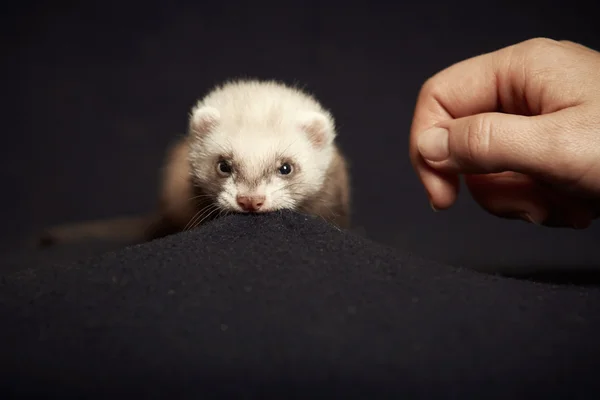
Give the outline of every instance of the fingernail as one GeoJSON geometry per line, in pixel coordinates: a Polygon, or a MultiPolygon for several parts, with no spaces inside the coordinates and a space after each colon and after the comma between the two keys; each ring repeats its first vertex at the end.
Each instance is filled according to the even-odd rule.
{"type": "Polygon", "coordinates": [[[522,219],[527,221],[533,224],[538,225],[540,224],[535,220],[533,218],[529,213],[523,213],[521,214],[520,214],[522,219]]]}
{"type": "Polygon", "coordinates": [[[434,212],[438,212],[439,210],[434,206],[432,202],[430,202],[430,206],[431,208],[434,212]]]}
{"type": "Polygon", "coordinates": [[[448,131],[443,128],[434,127],[423,132],[420,136],[418,140],[417,146],[420,153],[426,160],[433,161],[442,161],[449,157],[448,140],[448,131]]]}

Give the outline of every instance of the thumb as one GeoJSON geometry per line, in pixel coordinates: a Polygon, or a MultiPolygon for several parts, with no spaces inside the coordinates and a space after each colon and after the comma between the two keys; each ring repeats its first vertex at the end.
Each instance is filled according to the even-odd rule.
{"type": "Polygon", "coordinates": [[[556,141],[552,141],[552,127],[544,116],[530,117],[498,113],[485,113],[472,116],[446,121],[421,133],[417,139],[417,147],[420,154],[427,163],[436,170],[447,173],[472,174],[497,173],[507,171],[535,174],[546,170],[550,160],[556,160],[556,141]]]}

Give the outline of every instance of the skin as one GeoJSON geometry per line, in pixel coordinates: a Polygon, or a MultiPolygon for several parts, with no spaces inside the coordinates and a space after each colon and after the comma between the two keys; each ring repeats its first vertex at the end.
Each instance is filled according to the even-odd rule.
{"type": "Polygon", "coordinates": [[[459,193],[459,182],[462,175],[470,193],[480,206],[497,217],[516,218],[546,226],[584,228],[600,215],[600,80],[600,52],[572,42],[537,38],[459,62],[441,71],[426,81],[419,92],[410,133],[409,154],[416,173],[423,185],[434,210],[448,209],[454,204],[459,193]]]}

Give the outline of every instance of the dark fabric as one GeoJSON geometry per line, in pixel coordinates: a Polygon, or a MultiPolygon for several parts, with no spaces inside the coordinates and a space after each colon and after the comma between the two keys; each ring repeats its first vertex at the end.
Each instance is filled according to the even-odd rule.
{"type": "Polygon", "coordinates": [[[326,225],[322,220],[286,212],[263,216],[229,216],[198,229],[75,263],[34,268],[3,276],[0,291],[2,327],[0,331],[1,379],[7,393],[83,395],[87,398],[109,394],[199,398],[232,395],[247,397],[279,395],[283,398],[323,396],[330,398],[389,396],[396,398],[511,398],[594,398],[600,364],[600,288],[535,283],[477,273],[471,270],[441,265],[390,249],[326,225]]]}

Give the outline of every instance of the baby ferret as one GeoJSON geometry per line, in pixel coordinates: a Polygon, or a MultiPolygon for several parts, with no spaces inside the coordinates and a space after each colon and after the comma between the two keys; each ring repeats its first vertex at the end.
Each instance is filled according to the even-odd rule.
{"type": "Polygon", "coordinates": [[[172,145],[168,152],[163,170],[157,210],[150,215],[84,222],[50,228],[43,235],[42,244],[70,242],[87,238],[117,239],[132,242],[143,242],[196,227],[208,221],[229,213],[263,213],[286,209],[321,217],[339,228],[348,228],[350,221],[350,188],[348,166],[335,141],[337,135],[334,117],[313,96],[300,89],[276,81],[239,80],[227,82],[213,89],[193,107],[190,114],[187,134],[172,145]]]}

